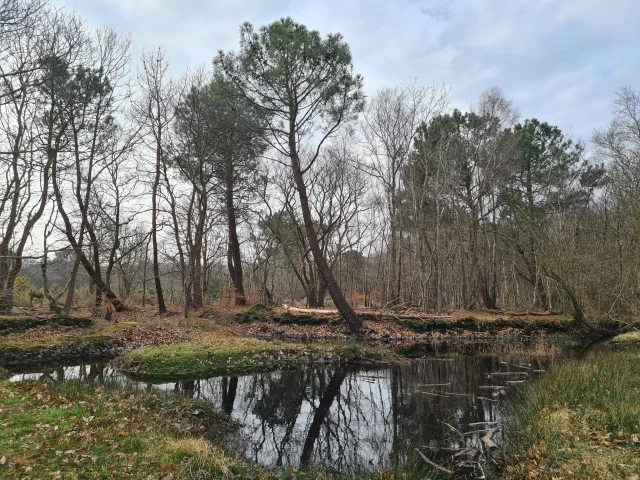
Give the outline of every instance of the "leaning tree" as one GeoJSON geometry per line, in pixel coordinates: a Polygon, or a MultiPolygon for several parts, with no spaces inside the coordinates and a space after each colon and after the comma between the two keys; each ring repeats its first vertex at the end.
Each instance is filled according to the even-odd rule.
{"type": "Polygon", "coordinates": [[[353,332],[361,328],[362,322],[345,298],[321,249],[309,203],[308,187],[304,177],[319,157],[323,143],[338,131],[341,125],[355,118],[364,108],[364,95],[362,89],[362,77],[353,72],[350,49],[340,34],[331,34],[324,38],[316,31],[311,31],[287,17],[263,27],[257,33],[248,22],[241,27],[240,53],[219,53],[216,61],[238,88],[239,94],[268,115],[269,120],[264,129],[266,139],[273,149],[289,158],[292,175],[298,192],[305,229],[317,269],[335,304],[353,332]],[[301,158],[303,148],[310,153],[301,158]]]}

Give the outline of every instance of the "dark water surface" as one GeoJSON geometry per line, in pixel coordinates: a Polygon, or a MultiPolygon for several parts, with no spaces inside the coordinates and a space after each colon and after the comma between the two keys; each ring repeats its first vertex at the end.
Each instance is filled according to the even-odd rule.
{"type": "Polygon", "coordinates": [[[271,467],[294,465],[325,472],[349,475],[374,473],[402,465],[417,447],[431,459],[477,447],[480,436],[492,429],[492,441],[499,445],[503,440],[505,415],[518,387],[540,375],[561,358],[548,353],[437,355],[431,352],[432,356],[418,359],[399,367],[371,369],[343,369],[321,366],[285,371],[277,371],[237,377],[218,377],[201,380],[158,384],[134,381],[104,365],[83,365],[51,369],[37,373],[16,374],[10,380],[36,379],[45,380],[77,379],[96,382],[113,381],[143,389],[158,389],[212,402],[241,422],[238,445],[245,459],[271,467]],[[465,433],[479,431],[477,435],[459,435],[465,433]]]}

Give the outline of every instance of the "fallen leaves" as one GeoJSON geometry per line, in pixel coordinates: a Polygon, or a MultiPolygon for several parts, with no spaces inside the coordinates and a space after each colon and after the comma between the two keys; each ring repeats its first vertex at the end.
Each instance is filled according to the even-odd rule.
{"type": "MultiPolygon", "coordinates": [[[[0,405],[7,399],[20,397],[20,402],[11,404],[9,421],[3,424],[3,445],[8,448],[0,458],[0,464],[4,470],[0,477],[4,479],[46,479],[104,478],[104,471],[118,472],[119,478],[144,478],[150,472],[162,472],[162,464],[171,464],[153,444],[171,436],[202,435],[203,421],[212,429],[211,405],[194,407],[193,401],[180,397],[167,398],[156,393],[123,391],[100,388],[98,393],[96,388],[71,384],[51,384],[26,381],[12,384],[0,384],[0,405]]],[[[226,416],[220,416],[221,427],[231,428],[226,416]]],[[[177,467],[164,467],[173,472],[177,467]]]]}

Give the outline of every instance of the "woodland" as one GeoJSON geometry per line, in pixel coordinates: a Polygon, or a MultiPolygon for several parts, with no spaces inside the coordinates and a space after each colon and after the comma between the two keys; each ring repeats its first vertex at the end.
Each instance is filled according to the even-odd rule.
{"type": "Polygon", "coordinates": [[[640,320],[640,86],[622,85],[610,94],[611,116],[593,119],[590,139],[570,136],[571,127],[523,112],[507,92],[515,85],[490,86],[465,108],[456,103],[455,85],[415,78],[370,92],[354,64],[348,40],[339,33],[318,32],[287,17],[264,26],[240,25],[238,48],[225,52],[210,44],[210,63],[178,72],[163,47],[139,50],[133,37],[112,27],[90,28],[83,19],[48,0],[0,0],[0,478],[24,479],[259,479],[589,478],[638,480],[640,473],[640,320]]]}
{"type": "Polygon", "coordinates": [[[488,88],[467,110],[450,107],[451,85],[409,79],[365,96],[365,79],[354,70],[349,45],[339,33],[323,35],[287,18],[259,28],[242,24],[236,52],[211,51],[212,63],[174,76],[162,47],[137,53],[133,38],[106,27],[93,31],[78,16],[54,9],[43,0],[1,0],[0,13],[0,314],[39,301],[58,314],[67,315],[79,301],[118,312],[133,305],[155,305],[160,314],[173,304],[188,310],[222,299],[236,303],[337,308],[354,332],[362,325],[355,308],[409,309],[421,311],[525,309],[568,312],[581,322],[603,319],[625,328],[640,309],[640,91],[629,85],[611,93],[611,118],[595,120],[592,138],[572,138],[560,127],[526,115],[499,87],[488,88]]]}

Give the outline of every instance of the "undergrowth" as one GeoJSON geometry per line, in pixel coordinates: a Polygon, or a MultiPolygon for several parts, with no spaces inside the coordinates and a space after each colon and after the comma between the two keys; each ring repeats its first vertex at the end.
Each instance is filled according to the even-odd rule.
{"type": "Polygon", "coordinates": [[[640,472],[640,355],[637,350],[624,352],[599,352],[582,359],[571,360],[559,365],[536,382],[529,384],[521,390],[518,401],[514,406],[512,418],[507,430],[509,434],[507,456],[503,471],[507,478],[564,478],[637,479],[640,472]]]}

